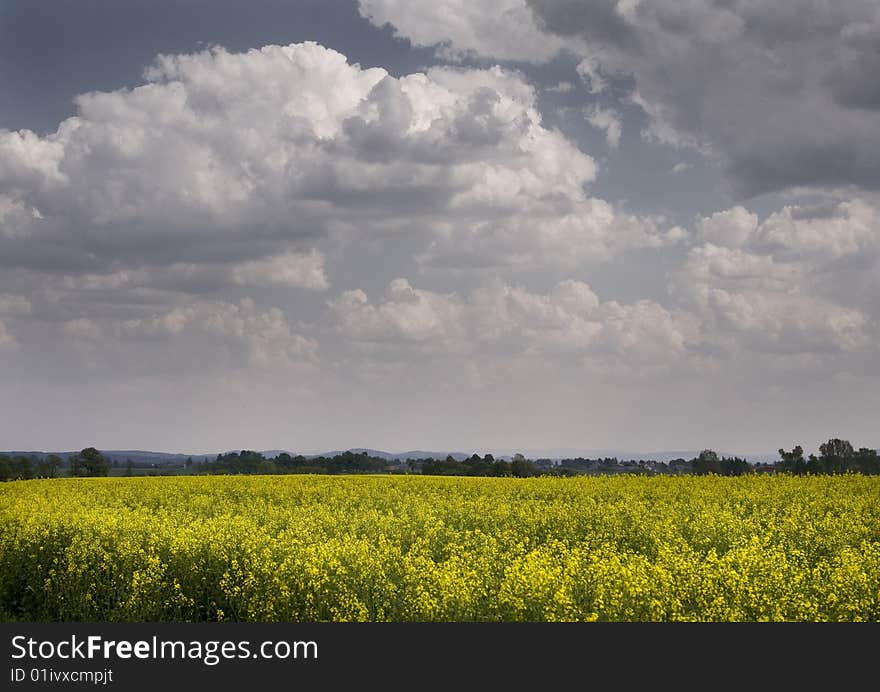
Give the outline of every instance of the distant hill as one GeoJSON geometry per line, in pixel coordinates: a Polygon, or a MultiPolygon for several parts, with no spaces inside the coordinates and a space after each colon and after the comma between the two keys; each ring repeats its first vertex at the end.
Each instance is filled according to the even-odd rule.
{"type": "MultiPolygon", "coordinates": [[[[216,460],[217,454],[195,454],[159,452],[144,450],[102,450],[101,453],[111,462],[126,463],[129,459],[137,466],[155,464],[160,466],[169,465],[180,465],[190,458],[196,463],[216,460]]],[[[357,453],[365,452],[369,455],[387,460],[426,459],[424,458],[444,459],[451,454],[455,459],[461,461],[471,455],[458,452],[411,451],[396,453],[364,448],[354,448],[346,451],[357,453]]],[[[66,461],[71,456],[81,450],[52,452],[15,450],[13,451],[0,451],[0,454],[12,456],[32,456],[41,459],[54,453],[66,461]]],[[[287,450],[275,449],[273,450],[259,450],[258,453],[268,458],[276,457],[284,452],[294,456],[300,453],[287,450]]],[[[304,454],[305,458],[329,457],[338,456],[347,450],[336,450],[313,454],[304,454]]],[[[226,452],[240,452],[240,448],[226,452]]]]}
{"type": "MultiPolygon", "coordinates": [[[[503,450],[495,454],[496,458],[502,458],[509,459],[514,453],[518,452],[531,459],[538,459],[542,458],[555,460],[581,458],[597,459],[606,458],[616,458],[620,461],[649,461],[668,462],[674,459],[683,459],[688,460],[698,457],[702,449],[696,450],[680,450],[645,452],[635,452],[615,449],[548,448],[550,449],[533,449],[503,450]]],[[[768,453],[746,454],[739,452],[732,452],[716,449],[719,456],[744,458],[752,463],[777,461],[779,457],[778,453],[768,453]]]]}
{"type": "MultiPolygon", "coordinates": [[[[652,460],[664,462],[679,458],[692,459],[698,456],[701,450],[660,451],[656,452],[631,452],[609,449],[552,448],[544,449],[497,450],[489,452],[498,459],[509,460],[518,452],[531,459],[600,458],[616,458],[621,461],[632,461],[652,460]]],[[[215,460],[217,454],[195,454],[159,452],[144,450],[100,450],[112,462],[126,463],[130,459],[136,466],[157,465],[182,465],[189,457],[196,463],[215,460]]],[[[388,460],[404,461],[408,459],[445,459],[450,456],[459,461],[466,459],[473,453],[415,450],[395,452],[366,448],[353,448],[347,451],[355,453],[366,453],[371,456],[388,460]]],[[[728,457],[739,456],[753,463],[778,461],[778,453],[745,454],[719,451],[719,455],[728,457]]],[[[34,451],[9,451],[0,453],[12,456],[33,456],[41,459],[53,453],[65,460],[80,450],[56,452],[34,451]]],[[[272,449],[259,451],[264,457],[271,458],[285,452],[294,457],[300,453],[287,450],[272,449]]],[[[307,458],[338,456],[347,450],[333,450],[320,453],[302,454],[307,458]]],[[[480,449],[478,453],[482,457],[488,452],[480,449]]]]}
{"type": "MultiPolygon", "coordinates": [[[[167,465],[177,465],[182,464],[189,458],[198,463],[215,459],[217,454],[197,454],[169,453],[140,450],[99,450],[111,463],[115,462],[126,463],[129,459],[136,465],[141,466],[155,464],[160,466],[167,465]]],[[[0,453],[11,456],[31,456],[42,459],[54,453],[65,461],[72,455],[77,454],[80,450],[70,451],[47,452],[43,451],[9,451],[0,453]]]]}
{"type": "Polygon", "coordinates": [[[428,458],[433,459],[445,459],[450,455],[457,460],[460,461],[467,458],[472,455],[459,452],[436,452],[416,450],[395,453],[391,453],[380,450],[367,449],[361,448],[356,448],[349,450],[355,453],[361,453],[366,452],[368,455],[391,460],[424,459],[428,458]]]}

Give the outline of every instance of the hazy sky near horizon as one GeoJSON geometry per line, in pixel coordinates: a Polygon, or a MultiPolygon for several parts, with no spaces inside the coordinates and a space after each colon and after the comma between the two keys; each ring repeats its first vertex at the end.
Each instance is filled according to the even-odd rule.
{"type": "Polygon", "coordinates": [[[880,376],[880,10],[876,0],[499,0],[301,0],[0,0],[0,449],[138,448],[196,453],[238,448],[310,451],[356,447],[474,451],[566,448],[640,451],[704,448],[747,454],[800,444],[810,451],[832,435],[876,447],[880,376]]]}

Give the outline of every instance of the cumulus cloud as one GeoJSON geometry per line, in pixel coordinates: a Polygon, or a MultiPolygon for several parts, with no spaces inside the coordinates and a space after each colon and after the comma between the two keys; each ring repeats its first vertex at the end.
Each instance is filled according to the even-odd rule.
{"type": "Polygon", "coordinates": [[[417,46],[438,46],[444,56],[454,59],[470,56],[485,56],[507,60],[548,60],[564,46],[562,41],[541,33],[531,12],[523,0],[498,0],[489,7],[466,0],[447,0],[443,2],[429,2],[425,0],[358,0],[361,15],[377,26],[392,24],[397,35],[407,39],[417,46]]]}
{"type": "Polygon", "coordinates": [[[632,214],[601,199],[589,198],[578,201],[552,204],[538,203],[532,206],[532,213],[500,220],[493,223],[481,220],[466,225],[437,223],[435,238],[417,258],[422,267],[461,269],[495,269],[514,267],[526,270],[542,266],[558,267],[570,270],[586,262],[604,262],[630,249],[668,247],[680,243],[687,233],[678,226],[669,227],[662,217],[648,217],[632,214]]]}
{"type": "MultiPolygon", "coordinates": [[[[153,364],[157,375],[170,369],[240,366],[318,361],[315,324],[292,324],[307,297],[280,303],[283,290],[319,292],[329,290],[328,252],[341,271],[358,259],[341,257],[357,243],[390,243],[408,233],[418,266],[435,271],[564,270],[638,249],[681,243],[684,234],[660,218],[641,217],[586,193],[597,174],[597,163],[557,130],[543,125],[535,88],[516,69],[439,67],[397,78],[380,68],[364,69],[337,52],[311,42],[232,53],[220,47],[189,55],[159,55],[136,88],[84,93],[76,99],[77,113],[46,135],[0,129],[0,301],[6,342],[11,325],[19,339],[32,338],[54,323],[56,336],[96,365],[102,357],[120,372],[153,364]],[[9,320],[26,318],[41,327],[23,331],[9,320]]],[[[351,308],[345,333],[353,336],[386,332],[427,345],[456,319],[455,304],[395,284],[383,305],[370,307],[356,291],[338,300],[351,308]]],[[[440,344],[449,349],[454,334],[440,344]]]]}
{"type": "Polygon", "coordinates": [[[697,228],[700,238],[708,243],[733,248],[740,247],[748,241],[757,228],[758,224],[758,216],[750,212],[740,205],[731,209],[715,213],[708,217],[700,219],[697,224],[697,228]]]}
{"type": "Polygon", "coordinates": [[[399,278],[390,284],[383,300],[373,303],[362,290],[350,291],[330,303],[337,331],[353,342],[383,347],[390,353],[417,355],[454,355],[470,358],[492,358],[498,355],[547,356],[626,362],[631,365],[669,365],[686,355],[697,335],[697,322],[682,312],[668,310],[654,301],[644,300],[629,304],[601,300],[587,283],[565,279],[546,293],[531,292],[522,286],[493,281],[465,295],[439,293],[415,288],[405,279],[399,278]]]}
{"type": "Polygon", "coordinates": [[[546,61],[562,48],[582,57],[578,69],[590,92],[606,91],[609,81],[634,80],[630,101],[642,106],[651,121],[643,134],[647,139],[675,146],[690,147],[718,156],[739,193],[746,196],[787,189],[794,186],[852,184],[868,189],[880,189],[880,132],[877,46],[880,35],[880,15],[873,0],[758,2],[754,0],[655,0],[651,2],[558,0],[509,0],[504,9],[520,20],[523,31],[542,37],[529,41],[506,41],[507,34],[497,31],[495,6],[468,3],[466,12],[459,0],[406,3],[383,0],[361,1],[362,13],[375,21],[391,23],[401,35],[424,45],[442,45],[444,53],[469,52],[501,60],[546,61]],[[526,4],[535,15],[527,17],[526,4]]]}
{"type": "Polygon", "coordinates": [[[324,290],[329,286],[324,270],[324,257],[315,250],[308,254],[301,254],[289,252],[263,260],[253,260],[241,263],[232,267],[232,277],[236,284],[247,286],[279,285],[293,287],[299,287],[317,290],[324,290]]]}
{"type": "MultiPolygon", "coordinates": [[[[680,14],[668,3],[532,3],[509,1],[498,12],[479,3],[398,3],[375,0],[360,5],[373,22],[392,21],[398,33],[462,62],[399,77],[350,63],[339,53],[311,43],[231,53],[221,48],[158,58],[138,88],[80,96],[77,114],[48,135],[0,130],[0,344],[40,346],[4,350],[4,362],[63,363],[71,374],[102,368],[129,382],[191,372],[210,378],[259,376],[288,385],[308,379],[344,393],[314,398],[329,404],[358,396],[373,401],[371,388],[352,391],[349,372],[399,398],[415,372],[424,388],[482,387],[504,399],[514,363],[536,397],[567,388],[576,404],[586,385],[608,376],[623,388],[642,372],[675,373],[680,380],[723,363],[721,380],[748,375],[748,365],[765,357],[813,364],[845,355],[875,368],[880,284],[880,209],[866,182],[875,124],[863,118],[874,106],[828,72],[822,79],[792,61],[799,50],[808,66],[831,29],[849,20],[853,4],[841,3],[836,14],[820,3],[802,10],[821,21],[810,29],[789,23],[789,9],[695,0],[680,14]],[[476,57],[544,61],[563,48],[575,52],[583,90],[602,94],[602,104],[585,112],[614,148],[621,138],[621,83],[637,87],[624,101],[641,105],[649,117],[643,138],[720,157],[736,180],[753,179],[736,168],[754,154],[774,175],[755,175],[755,191],[838,180],[850,183],[842,192],[812,189],[762,204],[757,214],[747,202],[697,219],[687,230],[658,215],[638,214],[590,193],[600,171],[595,160],[542,118],[537,90],[516,67],[462,67],[476,57]],[[838,156],[858,136],[845,176],[797,177],[838,156]],[[812,159],[803,142],[807,128],[829,157],[812,159]],[[664,271],[671,290],[662,294],[664,271]]],[[[833,62],[861,72],[872,23],[845,30],[833,62]]]]}
{"type": "Polygon", "coordinates": [[[374,306],[362,290],[347,291],[338,299],[330,302],[330,306],[337,319],[337,330],[355,342],[380,343],[409,343],[422,345],[432,350],[439,348],[451,349],[456,339],[462,336],[463,305],[454,294],[440,294],[413,288],[405,278],[398,278],[389,283],[384,301],[374,306]]]}
{"type": "Polygon", "coordinates": [[[672,288],[684,305],[705,319],[705,332],[715,343],[732,352],[745,348],[796,353],[824,353],[849,352],[873,348],[880,316],[877,304],[861,290],[880,265],[880,238],[877,234],[878,209],[871,201],[855,198],[840,200],[827,199],[812,205],[788,205],[759,221],[758,216],[738,206],[697,221],[697,244],[692,247],[683,266],[673,274],[672,288]]]}
{"type": "MultiPolygon", "coordinates": [[[[612,207],[584,193],[596,175],[596,163],[559,132],[545,127],[535,105],[537,95],[521,74],[511,70],[442,68],[395,78],[380,68],[363,69],[336,52],[310,42],[287,46],[267,46],[234,55],[219,47],[196,54],[160,56],[145,73],[148,82],[136,88],[83,94],[77,99],[78,113],[48,135],[0,130],[0,262],[54,275],[67,274],[79,281],[101,281],[208,292],[223,284],[325,289],[330,285],[318,243],[334,234],[380,235],[406,228],[443,240],[451,234],[474,240],[477,249],[503,235],[513,244],[492,263],[527,255],[536,266],[572,252],[564,244],[575,218],[589,230],[591,242],[579,242],[584,258],[627,249],[622,237],[633,237],[636,247],[667,242],[666,229],[634,217],[615,219],[612,207]],[[603,237],[621,225],[639,229],[630,234],[603,237]],[[547,246],[546,260],[530,251],[535,247],[547,246]],[[522,234],[509,231],[517,225],[534,229],[522,234]]],[[[463,259],[463,267],[483,262],[479,256],[463,259]]],[[[455,251],[466,256],[471,242],[455,251]]],[[[607,130],[614,141],[614,123],[607,130]]]]}
{"type": "Polygon", "coordinates": [[[77,318],[63,322],[60,326],[61,337],[73,343],[88,345],[90,355],[99,350],[111,360],[120,354],[126,354],[138,360],[144,360],[161,375],[165,367],[164,359],[174,359],[184,353],[188,370],[199,372],[203,366],[216,365],[218,352],[229,357],[223,362],[230,367],[268,366],[277,367],[318,362],[319,346],[316,340],[295,333],[281,310],[276,307],[261,309],[250,299],[243,299],[236,304],[214,300],[198,300],[135,319],[77,318]]]}
{"type": "Polygon", "coordinates": [[[842,200],[826,200],[819,204],[786,205],[780,210],[771,214],[761,225],[756,243],[785,256],[803,255],[825,260],[834,260],[859,254],[876,258],[880,245],[880,208],[864,199],[855,197],[842,200]]]}

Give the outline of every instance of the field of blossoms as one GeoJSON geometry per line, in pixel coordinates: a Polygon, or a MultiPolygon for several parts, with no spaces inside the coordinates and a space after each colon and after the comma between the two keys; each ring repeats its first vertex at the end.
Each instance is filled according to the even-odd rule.
{"type": "Polygon", "coordinates": [[[62,479],[0,483],[0,619],[35,621],[348,621],[537,621],[550,620],[653,621],[689,620],[706,621],[880,621],[880,478],[854,475],[801,477],[755,475],[735,478],[707,477],[448,478],[413,476],[299,476],[295,475],[62,479]]]}

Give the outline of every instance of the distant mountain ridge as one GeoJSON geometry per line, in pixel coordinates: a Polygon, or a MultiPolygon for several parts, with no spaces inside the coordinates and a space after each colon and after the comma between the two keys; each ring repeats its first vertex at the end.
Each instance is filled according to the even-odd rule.
{"type": "MultiPolygon", "coordinates": [[[[216,454],[192,454],[157,452],[145,450],[98,450],[110,461],[125,462],[130,459],[134,463],[156,463],[167,464],[182,463],[190,458],[195,462],[209,461],[216,459],[216,454]]],[[[77,454],[80,450],[73,451],[58,451],[54,452],[38,451],[4,451],[0,453],[10,456],[33,456],[41,459],[54,454],[66,460],[72,455],[77,454]]]]}
{"type": "MultiPolygon", "coordinates": [[[[632,461],[652,460],[666,462],[676,458],[689,459],[697,457],[701,450],[660,451],[647,453],[602,449],[583,450],[572,448],[537,450],[524,449],[520,450],[476,451],[481,457],[490,452],[497,459],[509,460],[518,452],[531,459],[600,458],[616,458],[621,461],[632,461]]],[[[469,458],[473,453],[415,450],[392,452],[368,448],[351,448],[347,450],[337,450],[307,454],[285,450],[255,450],[269,459],[285,453],[295,456],[302,454],[305,458],[330,457],[337,456],[347,451],[354,453],[366,453],[371,456],[393,461],[404,461],[408,459],[445,459],[450,456],[459,461],[469,458]]],[[[216,460],[217,453],[197,454],[158,452],[146,450],[101,450],[102,454],[112,462],[124,463],[130,460],[136,464],[147,464],[168,465],[184,463],[188,458],[197,463],[216,460]]],[[[719,452],[720,456],[738,456],[754,463],[778,461],[779,453],[750,454],[719,452]]],[[[41,459],[51,454],[56,454],[65,460],[80,450],[57,452],[33,451],[8,451],[0,453],[11,456],[34,456],[41,459]]],[[[242,451],[238,449],[222,453],[242,451]]]]}

